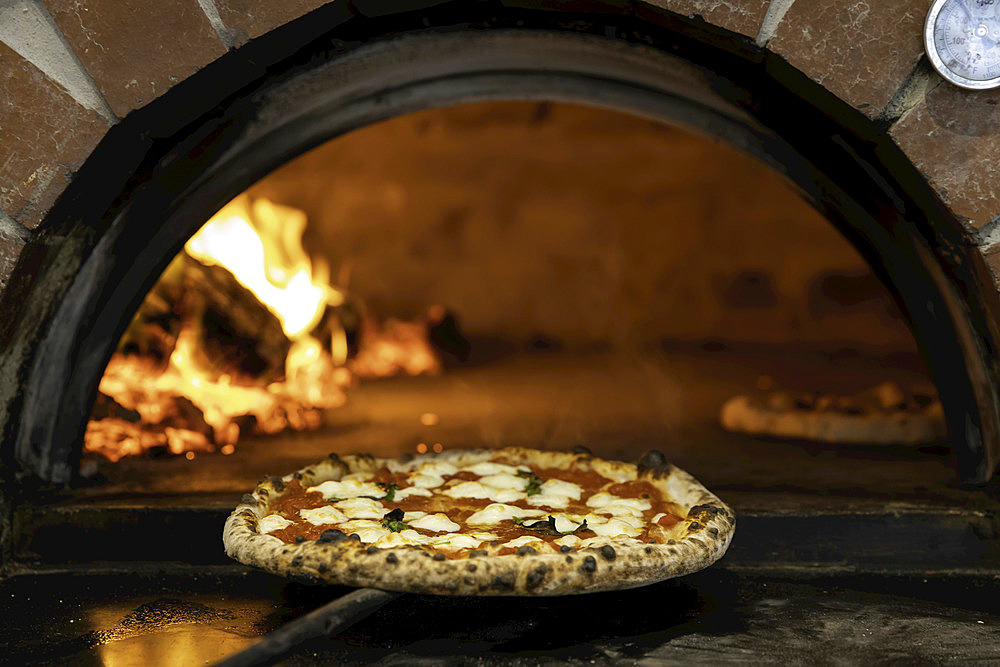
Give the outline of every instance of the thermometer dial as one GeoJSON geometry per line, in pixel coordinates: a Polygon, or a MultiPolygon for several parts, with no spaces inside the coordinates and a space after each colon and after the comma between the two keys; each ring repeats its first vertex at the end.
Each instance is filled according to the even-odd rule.
{"type": "Polygon", "coordinates": [[[924,35],[926,52],[935,69],[948,81],[963,88],[978,90],[1000,87],[1000,0],[935,0],[928,14],[925,24],[924,35]]]}

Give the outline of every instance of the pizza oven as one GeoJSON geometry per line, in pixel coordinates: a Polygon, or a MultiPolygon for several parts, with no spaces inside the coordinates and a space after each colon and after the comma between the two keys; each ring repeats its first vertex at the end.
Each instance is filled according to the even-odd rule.
{"type": "Polygon", "coordinates": [[[855,15],[857,7],[746,1],[724,6],[700,2],[299,2],[278,8],[220,1],[168,2],[152,10],[94,2],[89,18],[56,1],[26,0],[0,12],[0,86],[16,104],[0,111],[0,132],[12,156],[0,169],[0,415],[0,562],[11,604],[26,610],[9,628],[16,655],[115,662],[140,649],[152,662],[218,661],[345,592],[285,581],[235,565],[221,552],[221,522],[263,476],[288,473],[336,452],[395,456],[473,447],[587,448],[603,457],[634,460],[655,448],[733,506],[739,527],[727,557],[709,571],[646,588],[570,599],[491,601],[408,596],[392,600],[342,634],[289,650],[299,662],[554,659],[690,659],[705,648],[768,658],[810,649],[789,624],[792,616],[827,629],[822,639],[860,660],[893,652],[916,659],[993,654],[950,644],[941,624],[964,623],[987,635],[998,613],[982,591],[999,566],[993,476],[1000,460],[995,343],[1000,312],[992,265],[997,209],[991,176],[993,95],[947,88],[922,57],[918,41],[872,42],[885,67],[860,73],[853,64],[866,47],[854,26],[889,22],[918,37],[923,14],[898,1],[855,15]],[[782,392],[786,403],[857,396],[887,382],[940,404],[940,433],[916,443],[828,440],[731,432],[719,424],[721,407],[735,395],[782,392]],[[265,292],[300,275],[315,298],[306,315],[284,314],[303,290],[265,292]],[[168,58],[122,37],[145,31],[186,48],[168,58]],[[233,266],[259,254],[270,285],[258,290],[233,266]],[[791,631],[779,650],[760,646],[776,625],[791,631]],[[927,643],[918,649],[899,628],[926,626],[927,643]],[[247,246],[236,240],[235,223],[253,229],[247,246]],[[612,621],[595,622],[593,609],[615,610],[612,621]],[[861,617],[868,635],[846,632],[861,617]]]}

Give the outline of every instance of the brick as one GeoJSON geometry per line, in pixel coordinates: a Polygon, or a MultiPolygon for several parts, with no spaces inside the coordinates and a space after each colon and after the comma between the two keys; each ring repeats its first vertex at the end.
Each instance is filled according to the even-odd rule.
{"type": "MultiPolygon", "coordinates": [[[[220,18],[227,27],[236,30],[252,39],[260,36],[275,28],[294,20],[319,7],[327,4],[327,0],[284,0],[277,2],[270,0],[216,0],[216,5],[220,18]]],[[[334,0],[345,5],[347,0],[334,0]]]]}
{"type": "Polygon", "coordinates": [[[909,75],[923,54],[922,29],[928,3],[915,3],[910,0],[861,1],[857,0],[796,0],[779,24],[767,47],[831,92],[871,118],[877,117],[909,75]]]}
{"type": "Polygon", "coordinates": [[[196,0],[175,0],[168,2],[153,0],[43,0],[56,23],[116,114],[121,116],[152,101],[176,84],[225,53],[226,49],[196,0]]]}
{"type": "Polygon", "coordinates": [[[95,112],[85,109],[38,69],[4,44],[0,43],[0,144],[3,148],[3,155],[0,159],[0,207],[12,218],[29,229],[36,228],[69,182],[72,172],[78,169],[107,131],[109,124],[95,112]]]}
{"type": "Polygon", "coordinates": [[[645,4],[665,9],[690,18],[700,18],[713,25],[753,38],[758,34],[770,0],[649,0],[638,5],[645,4]]]}
{"type": "Polygon", "coordinates": [[[1000,99],[1000,90],[973,92],[942,83],[926,93],[916,106],[890,129],[890,135],[930,183],[954,213],[978,229],[1000,214],[1000,99]]]}

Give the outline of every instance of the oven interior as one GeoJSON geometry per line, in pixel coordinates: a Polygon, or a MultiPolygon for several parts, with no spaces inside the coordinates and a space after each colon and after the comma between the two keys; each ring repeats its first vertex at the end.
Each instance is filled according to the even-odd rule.
{"type": "MultiPolygon", "coordinates": [[[[468,104],[421,111],[355,130],[285,164],[246,190],[245,201],[268,201],[302,212],[308,221],[301,244],[339,290],[373,320],[417,323],[440,364],[439,372],[397,373],[345,382],[345,403],[321,412],[308,428],[262,433],[245,424],[238,439],[177,452],[161,446],[113,461],[97,451],[84,451],[69,486],[33,485],[13,508],[6,569],[17,574],[10,597],[16,601],[36,595],[31,586],[48,572],[71,571],[72,610],[89,610],[88,624],[118,638],[74,634],[66,624],[46,640],[50,658],[81,656],[98,646],[105,662],[127,661],[126,646],[142,646],[160,662],[221,657],[333,594],[243,570],[229,563],[221,549],[221,523],[240,497],[265,475],[289,473],[334,452],[389,456],[446,449],[516,445],[563,450],[582,445],[607,458],[634,460],[650,448],[660,450],[730,504],[737,513],[737,535],[725,560],[709,572],[645,589],[593,596],[579,609],[570,601],[404,599],[338,638],[315,643],[288,664],[380,660],[441,659],[444,654],[501,661],[542,651],[564,660],[691,657],[738,624],[749,623],[723,641],[726,651],[761,639],[766,627],[791,610],[835,635],[851,627],[863,606],[865,628],[907,618],[919,628],[963,602],[964,623],[996,610],[980,589],[997,559],[993,489],[959,484],[953,448],[947,438],[916,444],[844,444],[731,433],[719,426],[719,408],[731,396],[784,389],[798,393],[855,393],[886,382],[935,390],[905,316],[866,262],[795,186],[755,159],[699,132],[597,107],[523,101],[468,104]],[[648,615],[669,595],[670,637],[648,615]],[[183,628],[200,631],[200,639],[173,645],[164,638],[183,628]],[[110,583],[109,572],[133,577],[136,585],[110,583]],[[971,575],[952,589],[948,577],[958,571],[971,575]],[[827,605],[827,591],[850,590],[827,605]],[[387,637],[385,627],[407,627],[387,637]]],[[[90,420],[128,412],[101,391],[90,420]]],[[[338,315],[353,360],[365,351],[363,337],[338,315]]]]}

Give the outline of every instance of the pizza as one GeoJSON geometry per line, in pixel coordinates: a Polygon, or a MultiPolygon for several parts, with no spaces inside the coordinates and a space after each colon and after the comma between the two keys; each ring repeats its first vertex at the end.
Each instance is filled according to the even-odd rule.
{"type": "Polygon", "coordinates": [[[281,478],[269,477],[243,498],[225,524],[224,543],[228,555],[241,562],[305,581],[435,594],[552,595],[630,588],[693,572],[714,563],[727,549],[736,523],[732,511],[695,479],[666,461],[662,454],[650,451],[636,465],[600,459],[581,448],[569,453],[509,447],[496,450],[469,450],[385,459],[365,455],[331,456],[316,464],[281,478]]]}
{"type": "Polygon", "coordinates": [[[946,439],[947,433],[942,406],[933,389],[918,387],[905,391],[895,382],[885,382],[877,386],[854,394],[772,392],[761,396],[739,395],[728,400],[720,410],[720,422],[727,430],[752,434],[852,444],[925,444],[946,439]]]}

